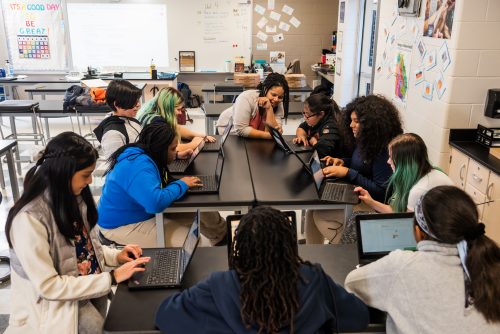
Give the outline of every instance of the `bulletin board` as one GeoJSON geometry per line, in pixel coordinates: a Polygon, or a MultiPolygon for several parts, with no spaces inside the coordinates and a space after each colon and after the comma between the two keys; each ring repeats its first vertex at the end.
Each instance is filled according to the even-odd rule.
{"type": "Polygon", "coordinates": [[[9,58],[15,71],[56,71],[67,70],[68,66],[62,4],[60,0],[2,0],[1,4],[4,21],[4,26],[9,54],[9,58]]]}

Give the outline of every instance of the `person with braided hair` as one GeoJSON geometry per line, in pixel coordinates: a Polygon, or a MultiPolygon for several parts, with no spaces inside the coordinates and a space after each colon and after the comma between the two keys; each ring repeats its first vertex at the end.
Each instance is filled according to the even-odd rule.
{"type": "Polygon", "coordinates": [[[271,135],[267,127],[266,123],[276,128],[282,133],[281,119],[288,117],[289,95],[289,89],[287,81],[283,75],[276,73],[270,73],[263,82],[258,85],[257,89],[247,90],[240,94],[236,99],[234,105],[226,109],[220,115],[216,125],[220,134],[228,124],[231,117],[233,118],[233,126],[231,133],[244,137],[270,139],[272,139],[271,135]]]}
{"type": "Polygon", "coordinates": [[[10,210],[7,219],[5,230],[11,254],[12,282],[11,315],[6,333],[71,333],[102,333],[107,306],[107,296],[111,291],[111,285],[127,280],[135,272],[144,271],[141,265],[149,261],[149,257],[141,257],[142,249],[136,245],[127,245],[121,250],[112,249],[100,244],[96,229],[97,211],[89,186],[98,155],[93,146],[82,137],[72,132],[64,132],[53,138],[48,144],[42,156],[26,174],[23,194],[10,210]],[[109,272],[105,272],[106,267],[117,267],[109,272]]]}
{"type": "Polygon", "coordinates": [[[256,207],[243,216],[237,228],[231,249],[229,271],[215,272],[206,280],[180,293],[169,297],[159,306],[155,318],[156,326],[164,333],[328,333],[343,331],[359,331],[366,327],[369,320],[368,309],[357,297],[348,293],[328,276],[319,265],[314,265],[300,258],[294,229],[285,214],[270,207],[256,207]]]}
{"type": "MultiPolygon", "coordinates": [[[[124,244],[132,242],[144,247],[156,247],[157,241],[155,214],[162,212],[176,200],[184,196],[188,188],[201,186],[199,177],[185,176],[178,180],[169,178],[167,164],[175,159],[178,140],[178,132],[164,120],[160,119],[146,126],[141,132],[136,142],[120,147],[108,160],[109,167],[106,173],[106,177],[98,207],[99,216],[98,225],[103,235],[108,239],[120,244],[124,244]]],[[[181,247],[192,221],[193,213],[166,213],[164,217],[164,235],[165,245],[181,247]]],[[[226,235],[226,222],[217,212],[201,212],[201,231],[210,241],[214,245],[224,240],[226,235]]]]}
{"type": "Polygon", "coordinates": [[[430,190],[418,200],[415,209],[414,233],[417,244],[417,252],[397,250],[375,262],[352,271],[346,278],[345,286],[368,304],[387,313],[386,329],[388,333],[477,333],[486,334],[500,333],[500,249],[497,244],[485,235],[485,225],[478,222],[478,212],[475,202],[462,190],[453,186],[439,186],[430,190]]]}

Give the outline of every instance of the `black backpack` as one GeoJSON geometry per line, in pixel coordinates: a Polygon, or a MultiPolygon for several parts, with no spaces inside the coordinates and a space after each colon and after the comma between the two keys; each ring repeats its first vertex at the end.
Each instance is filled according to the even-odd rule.
{"type": "Polygon", "coordinates": [[[185,102],[185,106],[188,108],[196,108],[200,107],[202,103],[201,98],[200,96],[196,94],[192,94],[192,92],[188,84],[182,82],[178,82],[177,87],[177,88],[181,93],[185,102]]]}
{"type": "MultiPolygon", "coordinates": [[[[101,142],[103,136],[107,132],[111,130],[115,130],[119,132],[124,135],[127,145],[129,142],[129,137],[125,125],[125,121],[121,118],[117,116],[109,116],[102,121],[93,131],[98,141],[101,142]]],[[[134,118],[126,117],[131,121],[140,124],[140,122],[134,118]]]]}

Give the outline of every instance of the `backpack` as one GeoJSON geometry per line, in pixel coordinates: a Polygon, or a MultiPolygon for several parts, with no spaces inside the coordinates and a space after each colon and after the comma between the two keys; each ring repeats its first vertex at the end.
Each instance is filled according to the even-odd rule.
{"type": "Polygon", "coordinates": [[[63,109],[66,113],[67,112],[69,107],[73,107],[77,104],[76,99],[81,95],[85,93],[85,89],[79,85],[71,85],[65,92],[63,100],[63,109]]]}
{"type": "MultiPolygon", "coordinates": [[[[192,108],[191,99],[192,101],[191,90],[187,84],[182,82],[178,82],[177,87],[177,88],[183,97],[183,98],[185,102],[185,107],[190,108],[192,108]]],[[[181,125],[185,125],[188,121],[193,124],[193,121],[185,111],[183,111],[182,114],[177,116],[177,123],[181,125]]]]}

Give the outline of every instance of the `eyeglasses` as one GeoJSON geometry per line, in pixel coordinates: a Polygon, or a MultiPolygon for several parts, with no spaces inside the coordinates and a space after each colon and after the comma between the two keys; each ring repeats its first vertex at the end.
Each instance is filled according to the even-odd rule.
{"type": "Polygon", "coordinates": [[[315,114],[307,115],[303,112],[302,113],[303,117],[307,120],[318,115],[319,114],[315,114]]]}

